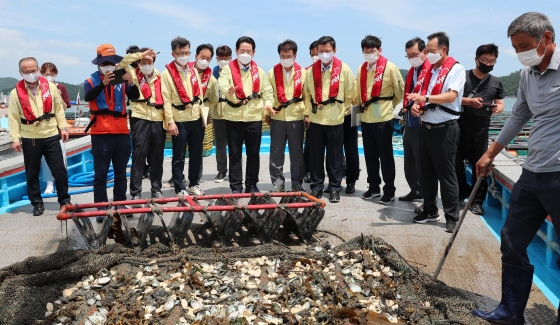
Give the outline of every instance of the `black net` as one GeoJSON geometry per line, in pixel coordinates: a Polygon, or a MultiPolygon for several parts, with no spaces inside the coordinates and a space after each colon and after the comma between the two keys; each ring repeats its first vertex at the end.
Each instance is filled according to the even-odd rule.
{"type": "Polygon", "coordinates": [[[333,248],[327,243],[301,251],[294,250],[277,242],[253,247],[230,247],[220,248],[193,246],[181,249],[155,244],[142,251],[129,249],[118,244],[108,245],[94,251],[83,250],[60,252],[46,256],[29,258],[0,270],[0,324],[256,324],[260,322],[268,324],[388,324],[392,322],[418,324],[486,324],[470,314],[476,305],[465,291],[447,286],[444,282],[431,280],[429,276],[411,266],[387,242],[375,237],[358,237],[333,248]]]}

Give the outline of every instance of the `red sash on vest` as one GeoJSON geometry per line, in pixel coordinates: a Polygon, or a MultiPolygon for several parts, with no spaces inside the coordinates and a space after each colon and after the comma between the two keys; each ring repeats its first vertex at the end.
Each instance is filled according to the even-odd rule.
{"type": "MultiPolygon", "coordinates": [[[[201,80],[202,88],[202,95],[203,97],[206,93],[207,88],[212,75],[212,69],[208,67],[202,72],[201,80]]],[[[196,74],[197,70],[193,68],[193,73],[194,71],[196,74]]],[[[193,63],[193,67],[194,67],[194,61],[193,63]]]]}
{"type": "MultiPolygon", "coordinates": [[[[432,96],[441,94],[442,88],[448,74],[452,67],[457,63],[458,63],[455,59],[451,57],[447,57],[442,66],[439,72],[437,77],[436,82],[430,94],[432,96]]],[[[435,65],[431,65],[424,78],[428,82],[423,82],[422,89],[422,95],[426,95],[429,87],[432,76],[432,72],[435,65]]]]}
{"type": "MultiPolygon", "coordinates": [[[[282,70],[284,69],[281,64],[274,65],[274,72],[277,91],[277,96],[278,100],[281,104],[288,102],[288,99],[286,98],[284,86],[284,74],[282,70]]],[[[293,98],[302,98],[302,90],[301,71],[301,67],[294,61],[293,71],[294,75],[293,77],[294,83],[294,91],[293,98]]]]}
{"type": "MultiPolygon", "coordinates": [[[[244,92],[243,87],[243,83],[241,77],[240,67],[237,58],[229,63],[232,75],[233,82],[236,92],[236,96],[239,100],[243,100],[247,98],[246,94],[244,92]]],[[[259,93],[260,89],[260,81],[258,68],[257,64],[253,61],[251,61],[251,73],[253,86],[252,87],[252,93],[259,93]]]]}
{"type": "MultiPolygon", "coordinates": [[[[418,75],[416,83],[411,93],[420,93],[422,90],[423,83],[426,79],[426,73],[430,70],[431,66],[428,60],[424,60],[421,70],[418,75]]],[[[405,93],[408,92],[412,85],[414,72],[415,68],[411,67],[407,75],[405,83],[405,93]]],[[[403,107],[407,107],[408,103],[408,100],[405,95],[403,103],[403,107]]],[[[421,108],[424,103],[421,103],[421,108]]],[[[428,81],[429,84],[429,78],[428,81]]]]}
{"type": "MultiPolygon", "coordinates": [[[[191,104],[192,102],[191,98],[188,95],[178,70],[174,61],[166,65],[166,67],[170,73],[179,96],[183,104],[191,104]]],[[[197,97],[200,95],[200,91],[197,78],[197,74],[192,72],[192,65],[188,64],[187,67],[191,73],[191,81],[192,87],[193,97],[197,97]]]]}
{"type": "MultiPolygon", "coordinates": [[[[139,70],[137,67],[136,71],[137,77],[140,81],[140,89],[144,99],[148,100],[152,97],[152,93],[151,88],[145,77],[139,70]]],[[[162,107],[164,102],[161,92],[161,76],[157,76],[154,82],[155,90],[156,94],[155,105],[157,107],[162,107]]]]}
{"type": "MultiPolygon", "coordinates": [[[[383,76],[387,62],[386,58],[382,56],[379,56],[374,77],[374,82],[372,86],[371,98],[379,97],[382,89],[383,76]]],[[[360,86],[362,103],[365,104],[368,100],[367,93],[367,76],[368,72],[367,69],[368,63],[366,62],[361,66],[360,86]]]]}
{"type": "MultiPolygon", "coordinates": [[[[38,119],[33,112],[29,99],[27,91],[24,80],[20,80],[16,85],[16,89],[23,113],[27,121],[33,122],[38,119]]],[[[52,110],[52,97],[51,95],[48,80],[40,76],[38,78],[39,84],[37,89],[41,91],[43,106],[43,113],[46,114],[50,113],[52,110]]]]}
{"type": "MultiPolygon", "coordinates": [[[[335,57],[333,57],[331,78],[330,81],[329,98],[336,98],[339,92],[340,76],[341,71],[342,67],[342,62],[335,57]]],[[[315,93],[315,101],[319,104],[323,102],[322,98],[322,82],[321,69],[322,61],[318,60],[313,65],[313,74],[315,93]]]]}

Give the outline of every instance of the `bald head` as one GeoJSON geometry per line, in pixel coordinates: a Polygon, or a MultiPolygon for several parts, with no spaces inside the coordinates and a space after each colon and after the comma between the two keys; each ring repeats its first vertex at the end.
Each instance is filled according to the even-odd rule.
{"type": "Polygon", "coordinates": [[[22,58],[19,62],[19,70],[24,74],[26,74],[36,72],[39,70],[38,62],[37,61],[34,57],[25,57],[27,58],[22,58]]]}

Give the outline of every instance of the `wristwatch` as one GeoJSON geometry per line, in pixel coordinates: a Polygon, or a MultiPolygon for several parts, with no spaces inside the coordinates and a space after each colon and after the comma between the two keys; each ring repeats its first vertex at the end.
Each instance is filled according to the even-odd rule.
{"type": "Polygon", "coordinates": [[[428,103],[429,103],[429,96],[427,95],[425,95],[425,102],[428,103]]]}

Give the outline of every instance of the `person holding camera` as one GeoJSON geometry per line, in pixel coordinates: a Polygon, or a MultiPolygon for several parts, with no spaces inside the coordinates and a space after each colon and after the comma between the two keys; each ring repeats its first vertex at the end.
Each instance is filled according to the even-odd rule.
{"type": "MultiPolygon", "coordinates": [[[[90,104],[90,121],[85,132],[91,131],[92,152],[94,167],[94,202],[108,202],[107,191],[107,177],[111,163],[114,171],[114,178],[113,201],[122,201],[127,199],[126,194],[127,183],[126,170],[131,151],[129,131],[127,120],[126,99],[137,100],[140,96],[139,90],[133,82],[132,75],[124,70],[117,70],[123,81],[116,84],[116,66],[123,58],[116,54],[115,48],[110,44],[102,44],[97,49],[97,57],[91,61],[98,68],[84,83],[85,100],[90,104]]],[[[97,217],[97,222],[102,222],[104,217],[97,217]]]]}
{"type": "MultiPolygon", "coordinates": [[[[468,198],[473,189],[467,182],[464,162],[465,158],[473,167],[486,151],[488,147],[488,134],[491,114],[499,114],[504,110],[503,93],[503,87],[500,79],[490,74],[496,64],[498,55],[498,47],[493,44],[487,44],[477,47],[475,60],[476,68],[466,71],[466,79],[462,101],[463,112],[458,121],[460,131],[459,144],[456,157],[456,171],[459,188],[459,201],[461,202],[468,198]]],[[[474,215],[484,215],[483,203],[486,197],[488,182],[482,181],[470,206],[470,210],[474,215]]],[[[471,183],[473,187],[476,182],[476,174],[472,172],[471,183]]]]}

